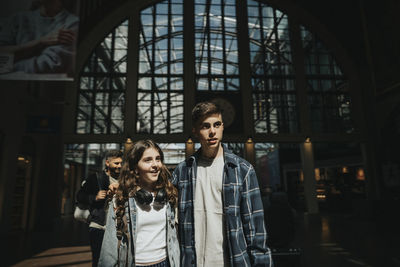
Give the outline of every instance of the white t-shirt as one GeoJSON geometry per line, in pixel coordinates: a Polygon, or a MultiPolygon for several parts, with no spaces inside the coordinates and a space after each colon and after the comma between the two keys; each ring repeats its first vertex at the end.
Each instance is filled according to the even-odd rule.
{"type": "Polygon", "coordinates": [[[137,233],[135,251],[135,258],[136,264],[144,264],[158,261],[166,258],[166,205],[160,206],[154,203],[154,197],[153,202],[149,205],[141,205],[137,202],[137,233]]]}
{"type": "Polygon", "coordinates": [[[195,244],[197,259],[197,266],[228,266],[225,248],[226,237],[225,236],[225,225],[223,213],[222,184],[224,163],[223,155],[212,160],[207,159],[200,157],[197,169],[196,188],[194,199],[194,216],[195,238],[195,244]]]}

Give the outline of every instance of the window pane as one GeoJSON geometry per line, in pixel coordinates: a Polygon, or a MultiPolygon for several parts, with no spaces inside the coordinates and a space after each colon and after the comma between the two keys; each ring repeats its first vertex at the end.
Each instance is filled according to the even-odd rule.
{"type": "Polygon", "coordinates": [[[347,79],[342,74],[340,68],[334,59],[332,52],[312,33],[307,30],[302,25],[301,30],[302,43],[305,54],[305,68],[308,93],[308,104],[310,108],[310,117],[312,130],[316,132],[331,133],[351,133],[355,131],[354,125],[351,114],[352,105],[352,101],[349,94],[349,87],[347,79]]]}
{"type": "Polygon", "coordinates": [[[184,160],[185,160],[185,143],[160,143],[157,145],[159,145],[164,154],[164,163],[168,166],[172,167],[173,168],[178,164],[184,160]]]}
{"type": "Polygon", "coordinates": [[[235,1],[211,1],[211,4],[204,0],[195,0],[195,69],[197,77],[196,89],[200,91],[218,91],[239,90],[239,87],[233,86],[227,81],[238,78],[238,60],[237,37],[236,12],[235,1]]]}
{"type": "Polygon", "coordinates": [[[128,32],[128,21],[124,21],[110,32],[106,37],[94,50],[84,68],[80,78],[80,83],[76,127],[76,133],[81,134],[101,134],[122,133],[124,126],[124,110],[127,66],[126,64],[128,32]],[[86,93],[90,90],[95,93],[86,93]]]}
{"type": "Polygon", "coordinates": [[[257,133],[289,133],[298,131],[298,122],[296,100],[296,94],[294,90],[294,81],[290,80],[270,79],[261,78],[252,80],[253,88],[253,110],[254,126],[257,133]]]}
{"type": "Polygon", "coordinates": [[[141,19],[142,27],[140,31],[140,37],[138,93],[138,118],[136,124],[137,131],[140,133],[151,133],[158,134],[179,133],[183,133],[183,20],[183,0],[167,0],[141,11],[141,19]]]}
{"type": "Polygon", "coordinates": [[[293,133],[298,132],[298,124],[296,94],[294,86],[294,79],[291,58],[291,51],[288,28],[287,16],[278,10],[260,2],[248,0],[248,11],[249,17],[248,24],[250,43],[250,59],[252,80],[253,100],[253,111],[254,125],[256,133],[293,133]]]}

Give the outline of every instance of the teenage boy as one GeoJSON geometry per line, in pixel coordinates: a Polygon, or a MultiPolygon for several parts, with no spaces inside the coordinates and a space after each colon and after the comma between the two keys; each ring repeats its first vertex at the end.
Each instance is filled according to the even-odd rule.
{"type": "Polygon", "coordinates": [[[214,104],[210,102],[201,102],[195,106],[192,112],[193,134],[199,140],[201,147],[197,152],[177,166],[173,173],[172,178],[173,184],[179,189],[179,230],[181,253],[181,266],[273,266],[270,251],[267,245],[267,236],[264,221],[263,207],[255,171],[251,164],[228,150],[226,146],[221,143],[224,127],[220,109],[214,104]]]}

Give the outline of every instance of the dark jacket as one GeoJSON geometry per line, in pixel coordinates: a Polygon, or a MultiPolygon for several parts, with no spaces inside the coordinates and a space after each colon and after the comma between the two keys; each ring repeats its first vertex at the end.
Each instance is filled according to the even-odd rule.
{"type": "Polygon", "coordinates": [[[104,171],[100,173],[95,173],[89,176],[85,181],[82,187],[77,194],[77,202],[84,204],[89,205],[90,214],[89,219],[89,223],[94,222],[101,225],[105,225],[105,206],[106,200],[95,201],[97,193],[101,190],[108,190],[109,184],[109,177],[104,171]]]}

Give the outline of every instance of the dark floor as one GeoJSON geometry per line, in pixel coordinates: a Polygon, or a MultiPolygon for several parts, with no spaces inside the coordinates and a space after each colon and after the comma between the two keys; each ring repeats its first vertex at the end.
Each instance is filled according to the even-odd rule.
{"type": "MultiPolygon", "coordinates": [[[[368,266],[381,267],[393,267],[400,266],[400,254],[398,253],[400,245],[394,241],[394,237],[377,223],[369,220],[361,219],[353,215],[339,214],[331,214],[327,215],[302,215],[299,221],[298,234],[294,245],[303,249],[302,259],[303,266],[315,267],[319,266],[332,267],[336,266],[345,267],[368,266]]],[[[395,239],[399,240],[398,235],[395,239]]]]}
{"type": "MultiPolygon", "coordinates": [[[[387,220],[374,220],[353,214],[343,214],[336,213],[312,215],[298,213],[296,221],[296,237],[292,245],[293,250],[286,250],[275,251],[274,255],[275,267],[297,266],[306,267],[358,267],[362,266],[387,267],[393,267],[400,266],[400,247],[398,234],[400,225],[393,225],[387,220]]],[[[34,236],[28,237],[21,247],[22,251],[18,256],[10,254],[3,261],[4,266],[90,266],[90,250],[88,245],[87,226],[79,222],[75,222],[71,217],[65,217],[57,221],[54,233],[40,233],[34,236]]]]}

